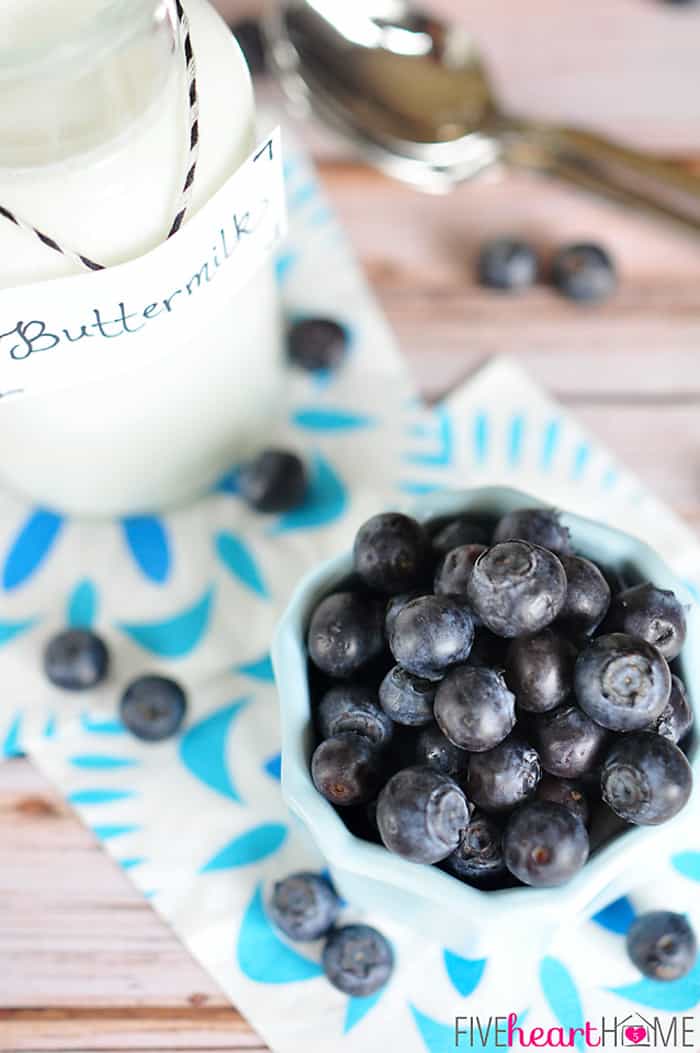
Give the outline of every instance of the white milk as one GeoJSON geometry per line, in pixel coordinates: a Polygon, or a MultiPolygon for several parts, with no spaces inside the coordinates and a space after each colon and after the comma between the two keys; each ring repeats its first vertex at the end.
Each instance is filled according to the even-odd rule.
{"type": "MultiPolygon", "coordinates": [[[[172,35],[164,19],[154,31],[155,0],[2,0],[0,11],[0,203],[90,258],[108,265],[126,261],[162,243],[171,224],[185,167],[187,130],[184,65],[180,50],[172,53],[172,35]],[[18,56],[17,70],[6,73],[6,55],[18,56]]],[[[105,381],[48,394],[7,400],[0,407],[0,479],[39,502],[67,511],[91,515],[120,514],[173,504],[207,488],[228,465],[254,443],[275,403],[282,381],[281,324],[272,268],[268,266],[231,298],[226,311],[199,333],[195,355],[191,346],[169,346],[155,363],[105,381]]],[[[245,62],[229,29],[205,0],[186,0],[198,68],[201,149],[190,216],[219,189],[255,146],[253,91],[245,62]]],[[[0,217],[0,289],[75,273],[79,268],[0,217]]]]}

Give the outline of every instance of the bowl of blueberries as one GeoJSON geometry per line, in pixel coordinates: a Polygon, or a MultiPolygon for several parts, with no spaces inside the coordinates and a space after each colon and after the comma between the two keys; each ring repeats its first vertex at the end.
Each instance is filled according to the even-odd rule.
{"type": "Polygon", "coordinates": [[[431,495],[408,515],[393,511],[376,515],[359,529],[352,550],[318,567],[301,582],[277,630],[273,653],[282,720],[282,786],[287,804],[318,844],[340,893],[352,903],[405,924],[422,934],[477,955],[522,939],[542,945],[565,922],[595,913],[648,876],[700,821],[700,757],[692,722],[700,694],[700,620],[685,589],[658,555],[636,538],[600,523],[549,508],[525,493],[494,487],[431,495]]]}

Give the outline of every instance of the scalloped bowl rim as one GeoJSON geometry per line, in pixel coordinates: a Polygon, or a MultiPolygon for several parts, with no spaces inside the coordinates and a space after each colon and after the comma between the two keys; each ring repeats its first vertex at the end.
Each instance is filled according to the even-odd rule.
{"type": "MultiPolygon", "coordinates": [[[[687,805],[673,820],[660,826],[634,828],[598,849],[580,873],[564,886],[546,889],[518,888],[485,892],[460,882],[436,867],[412,863],[390,853],[382,846],[361,840],[349,831],[336,811],[316,790],[310,777],[307,741],[311,708],[307,675],[306,630],[311,607],[352,569],[351,551],[316,566],[299,584],[278,627],[271,651],[280,701],[282,731],[282,792],[289,809],[304,823],[329,865],[439,903],[449,900],[451,911],[472,918],[476,915],[481,924],[500,923],[518,913],[536,911],[555,914],[559,918],[580,913],[626,871],[648,868],[651,849],[656,857],[671,850],[682,837],[683,830],[700,821],[700,750],[696,742],[692,761],[695,788],[687,805]]],[[[697,717],[700,697],[700,621],[687,589],[649,545],[622,531],[580,516],[562,511],[562,520],[571,530],[575,539],[584,532],[586,539],[575,546],[591,556],[597,542],[609,555],[615,550],[643,570],[659,587],[672,588],[683,602],[689,604],[687,648],[697,643],[697,656],[683,656],[683,676],[697,717]]],[[[506,487],[486,487],[433,494],[413,504],[409,511],[422,521],[440,515],[494,511],[497,515],[518,507],[548,507],[547,503],[525,493],[506,487]]]]}

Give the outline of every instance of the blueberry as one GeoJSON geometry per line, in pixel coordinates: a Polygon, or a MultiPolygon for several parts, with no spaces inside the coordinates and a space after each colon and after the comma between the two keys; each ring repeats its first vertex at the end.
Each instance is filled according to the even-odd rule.
{"type": "Polygon", "coordinates": [[[502,875],[506,869],[503,854],[502,831],[492,818],[485,814],[477,812],[473,815],[461,842],[455,851],[448,856],[444,862],[445,867],[453,874],[466,882],[486,885],[502,875]]]}
{"type": "Polygon", "coordinates": [[[515,637],[535,634],[553,622],[562,608],[566,594],[566,576],[560,560],[550,551],[524,541],[514,540],[497,544],[478,557],[468,585],[468,596],[473,609],[486,627],[502,637],[515,637]]]}
{"type": "Polygon", "coordinates": [[[486,550],[486,546],[479,544],[467,544],[454,549],[447,553],[438,567],[435,578],[434,591],[437,595],[449,595],[466,597],[468,583],[471,576],[476,559],[486,550]]]}
{"type": "Polygon", "coordinates": [[[478,261],[477,272],[479,283],[490,288],[511,291],[520,291],[533,285],[537,279],[539,267],[537,257],[533,248],[524,241],[504,237],[487,242],[481,248],[478,261]]]}
{"type": "Polygon", "coordinates": [[[433,708],[436,686],[434,682],[416,677],[397,664],[386,675],[379,688],[379,699],[381,707],[391,720],[398,724],[417,727],[427,724],[433,720],[433,708]]]}
{"type": "Polygon", "coordinates": [[[427,537],[421,525],[410,517],[396,513],[387,513],[374,516],[361,527],[356,536],[354,546],[354,569],[366,585],[372,589],[387,593],[402,593],[414,588],[424,574],[427,548],[427,537]]]}
{"type": "Polygon", "coordinates": [[[377,819],[380,835],[385,846],[391,851],[411,861],[422,863],[436,863],[446,858],[461,842],[470,819],[470,806],[465,795],[456,782],[430,768],[417,766],[402,770],[391,777],[379,795],[377,810],[377,819]]]}
{"type": "Polygon", "coordinates": [[[462,666],[451,670],[439,685],[436,693],[434,710],[436,722],[446,737],[457,747],[470,752],[481,752],[492,749],[506,738],[515,725],[515,697],[508,688],[502,674],[492,669],[467,666],[462,666]]]}
{"type": "Polygon", "coordinates": [[[230,27],[239,45],[252,75],[256,75],[264,73],[266,69],[266,52],[264,39],[260,24],[255,18],[241,19],[230,27]]]}
{"type": "Polygon", "coordinates": [[[70,629],[53,636],[48,642],[44,654],[44,670],[49,681],[59,688],[70,691],[83,691],[94,687],[104,680],[108,672],[109,658],[107,647],[101,638],[89,631],[81,629],[70,629]]]}
{"type": "Polygon", "coordinates": [[[576,650],[569,642],[548,628],[535,636],[516,639],[510,644],[506,668],[506,679],[510,688],[515,692],[518,705],[523,709],[531,712],[540,713],[556,708],[570,693],[573,685],[573,675],[576,658],[576,650]]]}
{"type": "Polygon", "coordinates": [[[577,658],[574,677],[575,694],[579,704],[586,714],[598,724],[615,731],[631,731],[643,729],[657,719],[670,699],[671,675],[666,661],[656,648],[642,639],[623,634],[609,634],[595,639],[577,658]]]}
{"type": "Polygon", "coordinates": [[[564,567],[567,579],[567,594],[558,622],[565,630],[575,635],[590,635],[596,630],[603,620],[609,608],[611,597],[611,588],[603,574],[595,564],[585,558],[577,556],[562,556],[561,561],[564,567]]]}
{"type": "Polygon", "coordinates": [[[669,661],[678,656],[685,642],[687,629],[684,609],[672,591],[659,589],[647,583],[629,588],[617,595],[611,605],[606,626],[612,631],[640,637],[654,646],[669,661]]]}
{"type": "Polygon", "coordinates": [[[154,742],[166,739],[177,733],[184,719],[187,707],[187,698],[181,686],[171,679],[156,675],[146,675],[132,681],[123,693],[120,703],[120,714],[122,722],[134,736],[145,741],[154,742]]]}
{"type": "Polygon", "coordinates": [[[490,538],[489,533],[482,524],[476,522],[468,517],[464,516],[449,521],[443,525],[433,534],[431,541],[434,552],[440,555],[445,555],[454,548],[469,544],[488,544],[490,538]]]}
{"type": "Polygon", "coordinates": [[[288,352],[290,360],[296,365],[310,372],[327,371],[337,368],[345,357],[349,342],[347,330],[340,324],[332,319],[322,318],[308,318],[294,323],[290,329],[288,337],[288,352]]]}
{"type": "Polygon", "coordinates": [[[401,609],[409,602],[414,599],[419,597],[422,593],[413,591],[399,594],[390,598],[386,606],[385,621],[385,636],[390,639],[396,617],[401,609]]]}
{"type": "Polygon", "coordinates": [[[466,777],[468,766],[468,754],[463,750],[453,745],[443,734],[437,724],[431,723],[420,730],[416,738],[414,751],[415,763],[421,766],[426,766],[461,783],[466,777]]]}
{"type": "Polygon", "coordinates": [[[694,718],[693,712],[688,700],[684,684],[676,675],[671,676],[671,693],[668,703],[661,713],[651,725],[643,730],[654,731],[675,743],[681,741],[693,726],[694,718]]]}
{"type": "Polygon", "coordinates": [[[281,513],[299,506],[305,499],[308,488],[308,477],[303,461],[294,453],[279,449],[266,449],[239,470],[238,485],[241,496],[252,508],[261,513],[281,513]]]}
{"type": "Polygon", "coordinates": [[[694,966],[697,958],[697,943],[693,929],[684,915],[661,910],[642,914],[635,919],[627,933],[626,941],[628,957],[644,976],[657,981],[674,981],[686,976],[694,966]]]}
{"type": "Polygon", "coordinates": [[[350,677],[382,653],[384,646],[382,605],[376,600],[358,593],[340,592],[328,596],[320,602],[314,611],[309,626],[307,644],[310,657],[317,668],[331,676],[341,679],[350,677]]]}
{"type": "Polygon", "coordinates": [[[608,732],[593,721],[576,704],[564,704],[556,709],[540,716],[537,722],[537,746],[543,769],[553,775],[563,778],[575,779],[592,770],[600,760],[602,751],[608,739],[608,732]]]}
{"type": "Polygon", "coordinates": [[[557,803],[565,806],[587,826],[590,816],[590,809],[584,787],[579,783],[566,779],[556,777],[549,774],[544,774],[537,787],[536,796],[538,800],[557,803]]]}
{"type": "Polygon", "coordinates": [[[506,865],[513,875],[526,884],[535,887],[554,887],[566,883],[585,865],[589,854],[589,840],[584,824],[564,805],[546,801],[538,801],[525,804],[511,815],[504,834],[504,854],[506,865]]]}
{"type": "Polygon", "coordinates": [[[692,771],[684,753],[671,741],[656,733],[638,732],[619,737],[606,757],[601,774],[601,788],[603,800],[621,819],[637,825],[660,825],[675,816],[687,803],[692,789],[692,771]]]}
{"type": "Polygon", "coordinates": [[[373,994],[387,983],[392,973],[394,961],[391,945],[379,931],[366,925],[355,924],[336,929],[329,935],[322,954],[322,963],[325,975],[331,984],[344,993],[353,997],[367,997],[373,994]]]}
{"type": "Polygon", "coordinates": [[[311,772],[315,787],[324,798],[336,806],[349,806],[368,802],[375,794],[381,782],[381,752],[375,748],[369,740],[363,736],[351,733],[343,733],[325,740],[316,747],[311,760],[311,772]]]}
{"type": "Polygon", "coordinates": [[[510,737],[490,751],[471,755],[466,783],[466,790],[470,799],[477,807],[492,811],[500,811],[512,808],[534,794],[542,773],[541,765],[537,752],[533,747],[517,738],[510,737]]]}
{"type": "Polygon", "coordinates": [[[393,733],[393,722],[378,704],[374,691],[364,685],[350,684],[342,684],[331,688],[325,693],[319,704],[316,716],[318,729],[322,739],[345,733],[352,733],[363,735],[377,748],[384,748],[390,743],[393,733]]]}
{"type": "Polygon", "coordinates": [[[414,675],[426,679],[436,680],[441,678],[449,667],[464,662],[468,657],[474,638],[474,628],[472,615],[465,605],[450,597],[431,596],[418,597],[405,605],[396,616],[389,640],[391,650],[397,662],[414,675]]]}
{"type": "Polygon", "coordinates": [[[581,243],[566,246],[559,251],[553,259],[551,274],[553,284],[558,291],[568,298],[580,302],[591,302],[603,300],[614,292],[616,285],[616,276],[613,262],[609,254],[601,247],[595,244],[581,243]]]}
{"type": "Polygon", "coordinates": [[[297,941],[313,941],[327,934],[335,922],[341,906],[340,901],[328,882],[318,874],[302,872],[293,874],[275,884],[268,906],[268,912],[272,920],[283,933],[291,939],[297,941]]]}
{"type": "Polygon", "coordinates": [[[569,554],[571,550],[570,531],[560,523],[560,515],[555,509],[534,508],[530,509],[519,509],[507,514],[500,519],[496,527],[493,538],[493,544],[511,540],[526,541],[559,554],[569,554]]]}

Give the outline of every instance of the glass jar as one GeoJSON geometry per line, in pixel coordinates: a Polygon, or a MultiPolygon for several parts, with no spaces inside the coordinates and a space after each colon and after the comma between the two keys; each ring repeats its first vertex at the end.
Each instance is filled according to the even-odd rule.
{"type": "MultiPolygon", "coordinates": [[[[170,226],[185,167],[188,134],[184,61],[175,39],[171,4],[141,0],[2,0],[0,19],[0,203],[86,256],[110,266],[137,257],[163,242],[170,226]]],[[[84,515],[126,514],[172,505],[206,490],[234,459],[246,453],[274,410],[283,379],[279,303],[271,264],[256,273],[230,297],[223,312],[198,330],[196,354],[189,345],[167,347],[157,359],[120,375],[47,394],[9,399],[0,406],[0,449],[14,451],[11,459],[0,456],[0,480],[44,505],[84,515]]],[[[237,169],[253,148],[255,111],[250,75],[234,37],[206,0],[186,0],[198,75],[200,151],[190,216],[194,215],[237,169]]],[[[0,218],[0,289],[78,273],[78,266],[0,218]]]]}

